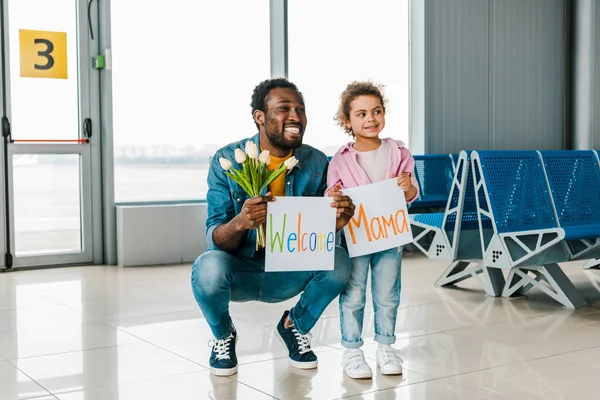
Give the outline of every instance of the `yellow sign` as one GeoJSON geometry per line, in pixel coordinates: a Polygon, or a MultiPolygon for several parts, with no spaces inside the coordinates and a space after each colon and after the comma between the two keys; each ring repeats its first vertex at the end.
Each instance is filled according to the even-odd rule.
{"type": "Polygon", "coordinates": [[[59,32],[28,30],[20,30],[20,77],[68,79],[67,64],[67,49],[66,32],[59,32]]]}

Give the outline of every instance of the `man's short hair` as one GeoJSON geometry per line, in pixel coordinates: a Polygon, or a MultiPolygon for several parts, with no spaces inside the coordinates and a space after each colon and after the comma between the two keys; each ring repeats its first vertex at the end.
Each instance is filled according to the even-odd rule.
{"type": "MultiPolygon", "coordinates": [[[[252,95],[251,104],[252,116],[255,110],[266,111],[267,96],[272,89],[279,88],[289,88],[295,90],[300,96],[302,104],[304,104],[304,99],[302,93],[298,89],[296,85],[284,78],[273,78],[261,82],[255,87],[252,95]]],[[[259,125],[255,123],[258,129],[259,125]]]]}

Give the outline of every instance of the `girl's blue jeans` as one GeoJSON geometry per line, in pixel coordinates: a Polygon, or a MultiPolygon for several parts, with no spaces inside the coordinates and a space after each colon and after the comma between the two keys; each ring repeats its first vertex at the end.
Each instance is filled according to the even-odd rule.
{"type": "Polygon", "coordinates": [[[395,344],[395,328],[398,308],[400,303],[402,246],[372,254],[352,258],[352,268],[349,282],[340,296],[340,320],[342,340],[342,345],[347,348],[360,348],[363,344],[362,333],[368,273],[371,268],[371,289],[373,302],[374,318],[375,341],[382,344],[395,344]]]}

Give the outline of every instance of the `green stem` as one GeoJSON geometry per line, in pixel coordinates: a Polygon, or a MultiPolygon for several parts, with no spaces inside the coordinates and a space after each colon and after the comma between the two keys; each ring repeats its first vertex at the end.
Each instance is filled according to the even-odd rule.
{"type": "Polygon", "coordinates": [[[266,247],[266,242],[265,233],[263,227],[263,225],[260,225],[257,229],[256,248],[257,251],[259,248],[260,247],[266,247]]]}

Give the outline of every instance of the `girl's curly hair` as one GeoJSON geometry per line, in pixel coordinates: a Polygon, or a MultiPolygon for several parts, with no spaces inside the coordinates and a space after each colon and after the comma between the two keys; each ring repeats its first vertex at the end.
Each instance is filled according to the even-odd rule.
{"type": "Polygon", "coordinates": [[[359,96],[368,95],[374,96],[380,99],[384,112],[386,109],[387,99],[383,93],[383,85],[379,85],[368,81],[354,81],[347,86],[340,96],[340,103],[334,119],[339,126],[348,134],[352,137],[355,138],[352,128],[346,125],[350,119],[350,106],[352,101],[359,96]]]}

